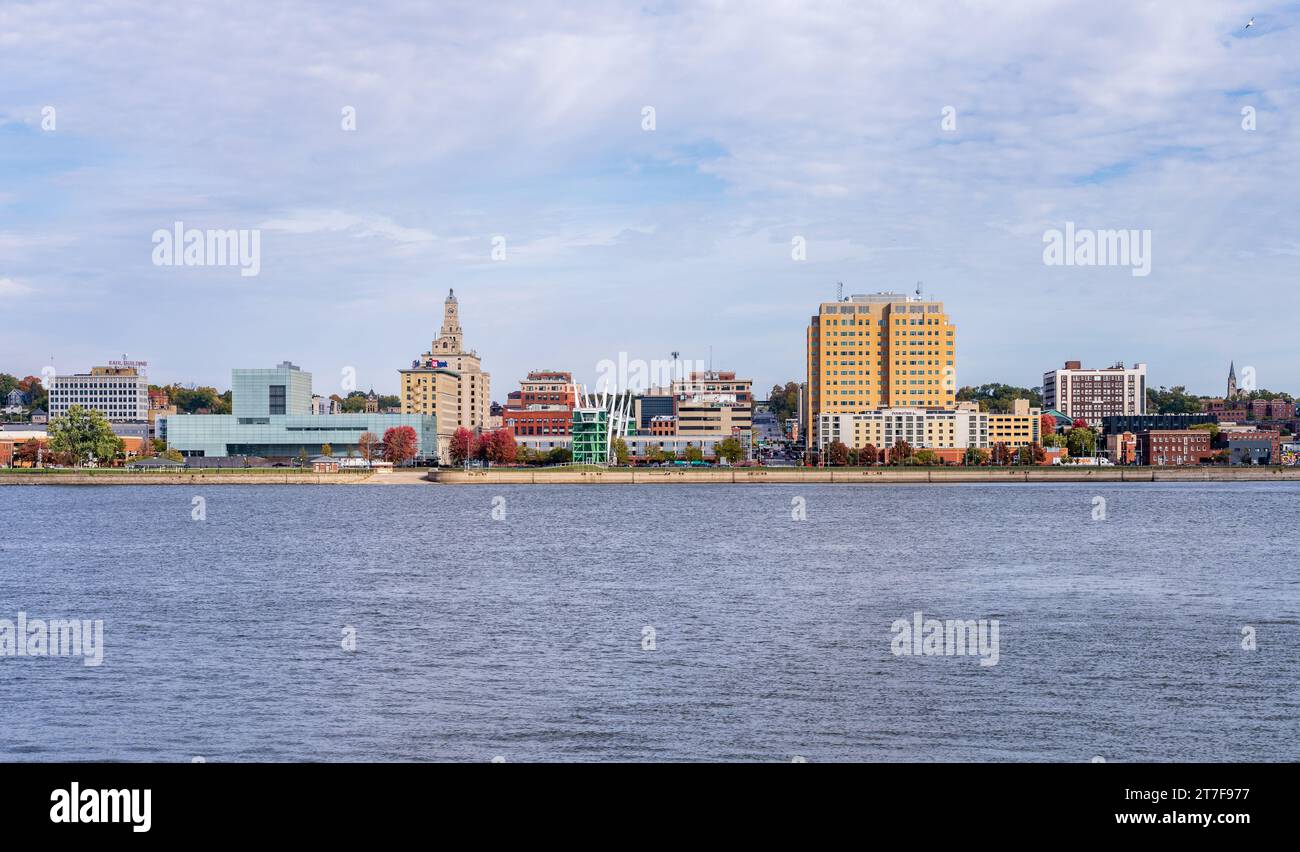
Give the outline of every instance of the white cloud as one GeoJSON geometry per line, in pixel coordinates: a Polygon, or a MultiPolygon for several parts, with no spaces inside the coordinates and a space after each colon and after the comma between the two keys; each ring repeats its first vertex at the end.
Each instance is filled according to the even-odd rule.
{"type": "Polygon", "coordinates": [[[0,298],[13,298],[31,293],[33,289],[28,285],[8,277],[0,279],[0,298]]]}
{"type": "Polygon", "coordinates": [[[258,227],[264,230],[279,231],[294,234],[309,234],[327,232],[345,232],[357,238],[379,237],[398,243],[418,243],[431,242],[437,239],[434,234],[424,229],[405,227],[397,224],[387,217],[375,215],[355,215],[337,210],[296,210],[281,218],[262,222],[258,227]]]}

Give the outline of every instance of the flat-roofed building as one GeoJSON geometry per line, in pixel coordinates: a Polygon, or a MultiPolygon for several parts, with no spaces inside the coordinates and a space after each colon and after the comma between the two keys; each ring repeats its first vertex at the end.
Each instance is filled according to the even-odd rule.
{"type": "Polygon", "coordinates": [[[280,458],[321,455],[326,444],[339,457],[360,452],[360,436],[369,433],[381,441],[389,428],[410,426],[417,436],[416,459],[444,459],[435,416],[414,414],[312,414],[312,375],[286,361],[271,369],[237,369],[232,371],[232,415],[170,415],[158,418],[169,447],[190,458],[223,458],[233,456],[280,458]]]}
{"type": "Polygon", "coordinates": [[[940,449],[991,448],[1000,442],[1012,448],[1040,442],[1040,409],[1030,406],[1028,400],[1016,400],[1010,413],[980,412],[974,402],[962,402],[952,409],[942,410],[918,408],[888,408],[867,412],[822,415],[819,433],[820,449],[837,440],[853,450],[871,445],[884,450],[901,440],[916,449],[940,449]]]}
{"type": "Polygon", "coordinates": [[[576,392],[571,373],[566,371],[537,370],[530,371],[527,377],[520,382],[520,392],[510,394],[507,407],[502,412],[502,424],[517,436],[530,435],[565,435],[571,433],[576,392]]]}
{"type": "Polygon", "coordinates": [[[1092,369],[1081,368],[1081,361],[1066,361],[1063,368],[1047,371],[1043,376],[1042,394],[1044,407],[1058,410],[1073,419],[1083,419],[1092,427],[1098,427],[1105,417],[1143,415],[1146,410],[1147,369],[1145,364],[1139,363],[1128,369],[1121,362],[1106,368],[1092,369]]]}
{"type": "Polygon", "coordinates": [[[1137,457],[1143,465],[1166,466],[1196,465],[1214,456],[1211,433],[1207,430],[1195,429],[1183,430],[1148,430],[1137,434],[1137,457]]]}
{"type": "Polygon", "coordinates": [[[956,403],[955,329],[941,302],[922,298],[919,293],[914,297],[898,293],[852,295],[843,300],[820,303],[817,314],[811,318],[806,334],[806,369],[807,375],[806,414],[802,416],[807,447],[820,444],[816,433],[824,414],[850,414],[888,408],[952,409],[956,403]]]}
{"type": "Polygon", "coordinates": [[[138,368],[133,366],[95,366],[89,373],[55,376],[50,380],[48,410],[50,418],[65,415],[72,406],[99,411],[109,422],[149,422],[149,401],[148,380],[138,368]]]}

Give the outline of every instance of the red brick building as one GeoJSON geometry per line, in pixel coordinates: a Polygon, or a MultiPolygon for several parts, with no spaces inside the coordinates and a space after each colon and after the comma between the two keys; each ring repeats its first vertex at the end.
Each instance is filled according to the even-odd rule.
{"type": "Polygon", "coordinates": [[[1211,436],[1208,430],[1188,429],[1190,430],[1154,430],[1140,432],[1137,436],[1137,447],[1140,464],[1162,466],[1195,465],[1211,458],[1215,454],[1211,444],[1211,436]]]}
{"type": "Polygon", "coordinates": [[[575,403],[575,390],[570,372],[560,371],[541,370],[530,372],[525,380],[520,382],[520,391],[509,395],[506,408],[502,411],[503,425],[516,436],[568,435],[571,431],[572,413],[575,403]]]}

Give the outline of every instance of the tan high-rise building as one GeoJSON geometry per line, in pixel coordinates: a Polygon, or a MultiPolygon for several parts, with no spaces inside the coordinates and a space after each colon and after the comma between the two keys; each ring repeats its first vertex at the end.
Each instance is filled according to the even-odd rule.
{"type": "Polygon", "coordinates": [[[445,301],[444,319],[439,336],[425,353],[407,369],[400,370],[402,378],[401,413],[430,414],[437,416],[437,430],[440,436],[450,434],[462,427],[478,432],[486,428],[490,411],[490,374],[482,371],[480,357],[476,351],[465,349],[458,313],[458,302],[452,290],[445,301]]]}
{"type": "Polygon", "coordinates": [[[943,303],[897,293],[875,293],[820,304],[818,314],[812,317],[806,333],[807,387],[806,445],[811,448],[818,446],[817,428],[823,414],[859,413],[894,407],[952,409],[955,404],[955,329],[944,310],[943,303]]]}

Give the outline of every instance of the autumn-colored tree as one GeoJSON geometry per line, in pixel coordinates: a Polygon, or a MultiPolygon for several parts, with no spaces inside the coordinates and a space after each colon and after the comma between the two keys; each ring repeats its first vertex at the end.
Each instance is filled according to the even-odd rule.
{"type": "Polygon", "coordinates": [[[912,456],[913,450],[910,444],[904,440],[898,439],[895,443],[889,454],[889,463],[895,465],[901,465],[912,456]]]}
{"type": "Polygon", "coordinates": [[[452,463],[458,465],[474,457],[477,451],[475,436],[470,430],[464,427],[459,427],[451,438],[449,450],[452,463]]]}
{"type": "Polygon", "coordinates": [[[358,450],[362,458],[367,461],[371,461],[378,454],[382,451],[380,439],[372,433],[368,431],[361,433],[358,439],[358,450]]]}
{"type": "Polygon", "coordinates": [[[517,454],[517,446],[512,431],[508,429],[500,429],[484,436],[481,442],[485,449],[489,461],[498,464],[511,464],[515,462],[517,454]]]}
{"type": "Polygon", "coordinates": [[[398,464],[414,459],[418,451],[418,435],[411,426],[399,426],[386,429],[383,438],[385,460],[394,464],[398,464]]]}
{"type": "Polygon", "coordinates": [[[847,464],[849,452],[847,446],[839,441],[833,441],[826,447],[826,464],[830,466],[843,466],[847,464]]]}
{"type": "Polygon", "coordinates": [[[1056,429],[1056,419],[1054,415],[1048,414],[1042,414],[1040,417],[1040,435],[1045,436],[1055,433],[1056,429]]]}
{"type": "Polygon", "coordinates": [[[1006,443],[1002,442],[998,442],[992,447],[991,459],[991,463],[995,465],[1006,465],[1012,462],[1012,454],[1010,449],[1006,443]]]}
{"type": "Polygon", "coordinates": [[[1088,423],[1085,419],[1081,418],[1075,418],[1072,423],[1072,428],[1088,428],[1088,423]]]}
{"type": "Polygon", "coordinates": [[[877,464],[879,460],[880,452],[878,448],[873,444],[869,443],[859,450],[858,457],[859,464],[863,466],[871,466],[877,464]]]}
{"type": "Polygon", "coordinates": [[[26,441],[17,447],[14,452],[14,459],[34,466],[41,455],[40,451],[45,444],[37,439],[33,438],[26,441]]]}
{"type": "Polygon", "coordinates": [[[333,450],[332,445],[328,443],[323,443],[321,449],[321,455],[325,457],[333,457],[333,450]]]}
{"type": "Polygon", "coordinates": [[[1035,442],[1030,444],[1031,455],[1033,463],[1038,465],[1046,463],[1047,459],[1047,454],[1042,446],[1035,442]]]}

